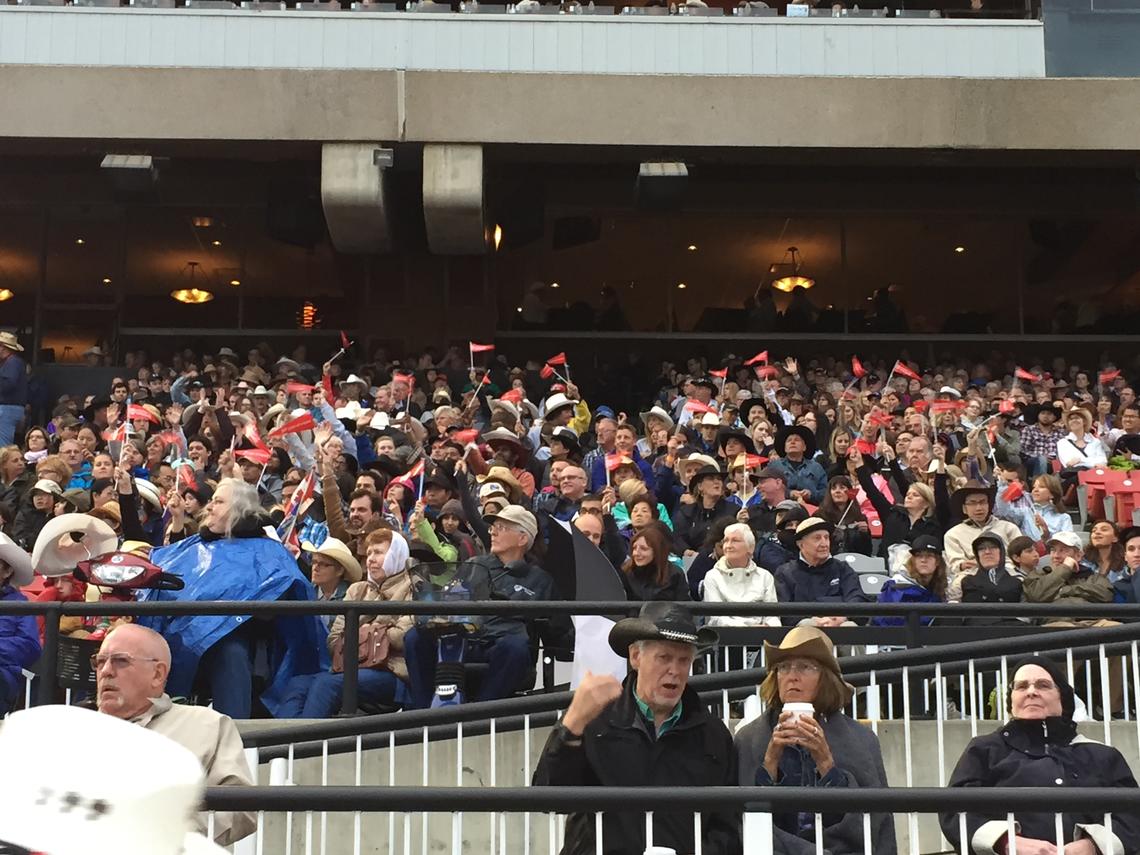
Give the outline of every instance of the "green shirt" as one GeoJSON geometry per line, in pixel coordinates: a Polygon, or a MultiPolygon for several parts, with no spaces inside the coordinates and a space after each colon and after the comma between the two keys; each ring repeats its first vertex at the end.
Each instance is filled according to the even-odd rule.
{"type": "Polygon", "coordinates": [[[683,704],[680,700],[670,715],[661,725],[660,728],[656,728],[654,714],[648,705],[639,697],[635,690],[634,697],[637,705],[641,713],[658,738],[662,736],[675,726],[680,721],[683,710],[683,704]]]}

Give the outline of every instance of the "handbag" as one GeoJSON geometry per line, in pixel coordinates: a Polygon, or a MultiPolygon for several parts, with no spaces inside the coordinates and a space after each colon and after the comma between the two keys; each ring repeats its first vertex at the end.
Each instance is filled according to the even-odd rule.
{"type": "MultiPolygon", "coordinates": [[[[385,668],[390,651],[390,644],[387,632],[389,624],[374,622],[362,624],[359,631],[358,668],[385,668]]],[[[342,673],[344,669],[344,637],[343,635],[334,642],[331,672],[342,673]]]]}

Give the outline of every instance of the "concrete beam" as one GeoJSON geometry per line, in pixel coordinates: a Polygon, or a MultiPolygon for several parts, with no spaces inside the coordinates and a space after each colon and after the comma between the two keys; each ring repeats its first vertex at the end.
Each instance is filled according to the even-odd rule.
{"type": "Polygon", "coordinates": [[[354,254],[371,254],[387,252],[392,248],[390,221],[386,189],[387,169],[376,162],[376,153],[382,147],[377,143],[326,143],[322,148],[321,175],[321,198],[330,237],[338,252],[354,254]]]}
{"type": "Polygon", "coordinates": [[[487,243],[484,219],[484,183],[483,150],[481,145],[463,144],[429,144],[423,148],[423,196],[424,216],[428,245],[434,253],[444,255],[469,255],[482,254],[486,249],[487,243]]]}

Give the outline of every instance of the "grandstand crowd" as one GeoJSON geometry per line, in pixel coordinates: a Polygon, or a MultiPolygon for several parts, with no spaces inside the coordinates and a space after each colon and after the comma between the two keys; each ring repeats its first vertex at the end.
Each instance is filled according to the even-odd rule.
{"type": "MultiPolygon", "coordinates": [[[[477,569],[470,595],[505,600],[570,599],[550,565],[552,529],[573,526],[605,556],[632,601],[810,602],[821,605],[815,627],[847,625],[844,604],[858,602],[966,602],[1107,603],[1140,601],[1140,534],[1125,495],[1109,520],[1099,505],[1082,525],[1076,506],[1083,472],[1131,470],[1140,463],[1140,407],[1127,371],[1110,364],[1018,364],[996,354],[989,362],[926,365],[900,360],[799,360],[768,353],[664,366],[627,413],[575,383],[566,354],[516,365],[488,344],[365,360],[351,341],[321,365],[261,345],[242,354],[224,346],[212,353],[126,354],[126,370],[104,390],[42,403],[18,338],[0,333],[0,493],[5,599],[94,600],[108,596],[171,599],[407,600],[456,563],[477,569]],[[77,562],[111,550],[137,556],[184,580],[182,590],[108,591],[73,572],[77,562]],[[889,572],[879,590],[868,593],[848,555],[880,556],[889,572]],[[35,579],[15,573],[15,550],[31,557],[35,579]]],[[[166,639],[174,657],[169,691],[233,716],[323,717],[341,713],[344,619],[141,618],[166,639]]],[[[360,633],[360,699],[370,707],[429,707],[439,688],[437,635],[407,616],[365,618],[360,633]]],[[[490,663],[472,699],[501,698],[532,685],[537,647],[573,649],[570,623],[495,615],[467,640],[462,661],[490,663]]],[[[1,617],[0,712],[20,703],[23,673],[40,655],[43,627],[30,618],[1,617]]],[[[99,641],[117,620],[65,618],[61,629],[69,637],[99,641]]],[[[779,618],[718,617],[711,625],[779,625],[779,618]]],[[[1115,671],[1102,714],[1120,713],[1120,675],[1115,671]]],[[[95,348],[85,356],[93,367],[106,360],[95,348]]],[[[1057,627],[1108,622],[1055,620],[1057,627]]]]}

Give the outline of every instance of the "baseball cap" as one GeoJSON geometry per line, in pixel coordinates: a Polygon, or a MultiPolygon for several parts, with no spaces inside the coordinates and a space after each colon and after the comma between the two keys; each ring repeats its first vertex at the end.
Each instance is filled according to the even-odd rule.
{"type": "Polygon", "coordinates": [[[1077,549],[1083,549],[1083,543],[1078,534],[1072,531],[1061,531],[1050,536],[1046,543],[1047,547],[1056,542],[1077,549]]]}
{"type": "Polygon", "coordinates": [[[41,478],[34,483],[32,490],[59,496],[63,495],[63,491],[58,483],[50,479],[41,478]]]}
{"type": "Polygon", "coordinates": [[[485,515],[484,520],[489,523],[498,520],[515,525],[521,528],[529,535],[532,540],[537,536],[538,529],[536,520],[533,514],[519,505],[509,505],[496,513],[485,515]]]}

